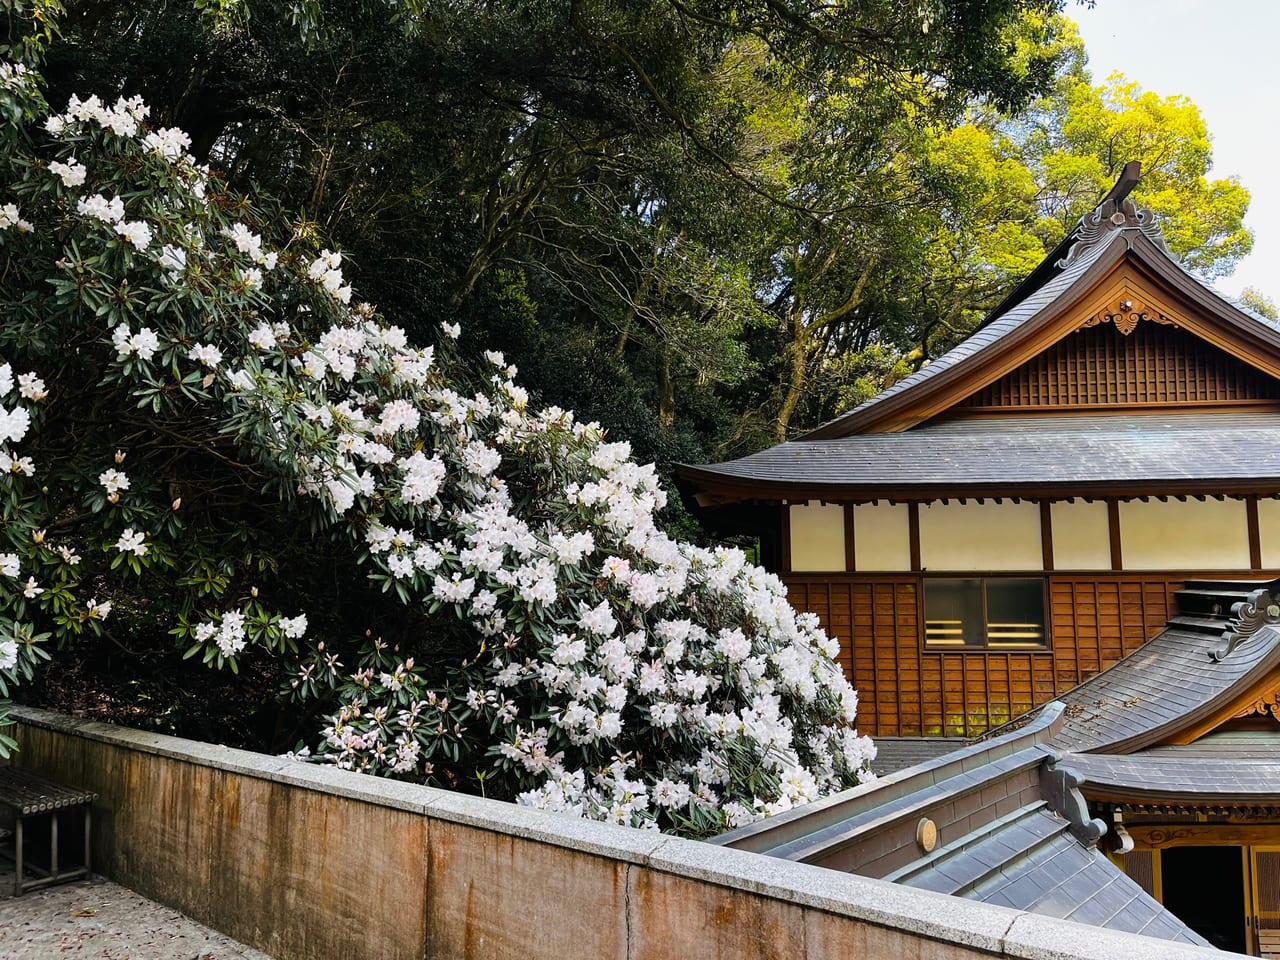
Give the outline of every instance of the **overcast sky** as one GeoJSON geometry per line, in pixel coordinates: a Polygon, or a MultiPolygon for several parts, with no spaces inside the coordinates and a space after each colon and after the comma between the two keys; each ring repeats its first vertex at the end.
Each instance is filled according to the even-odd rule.
{"type": "Polygon", "coordinates": [[[1280,76],[1275,69],[1280,30],[1280,2],[1269,0],[1097,0],[1094,9],[1069,3],[1066,12],[1078,23],[1096,83],[1115,71],[1161,95],[1183,94],[1199,107],[1213,140],[1214,167],[1211,178],[1236,176],[1253,196],[1245,222],[1255,233],[1253,252],[1219,287],[1231,296],[1250,285],[1280,304],[1280,76]]]}

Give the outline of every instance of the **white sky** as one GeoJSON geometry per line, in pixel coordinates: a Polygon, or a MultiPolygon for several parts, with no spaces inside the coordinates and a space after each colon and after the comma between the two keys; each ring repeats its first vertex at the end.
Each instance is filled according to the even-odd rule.
{"type": "Polygon", "coordinates": [[[1199,107],[1213,140],[1213,179],[1235,175],[1253,196],[1245,222],[1256,235],[1252,254],[1241,262],[1232,276],[1219,280],[1218,287],[1231,296],[1250,285],[1280,304],[1280,178],[1276,177],[1280,150],[1280,76],[1275,69],[1280,28],[1280,2],[1269,0],[1097,0],[1094,9],[1069,3],[1065,11],[1078,23],[1096,83],[1116,70],[1158,95],[1185,95],[1199,107]]]}

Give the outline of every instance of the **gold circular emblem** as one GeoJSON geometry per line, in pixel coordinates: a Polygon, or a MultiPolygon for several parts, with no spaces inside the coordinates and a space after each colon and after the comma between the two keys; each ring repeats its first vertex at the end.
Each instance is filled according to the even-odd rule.
{"type": "Polygon", "coordinates": [[[921,819],[918,824],[916,838],[921,849],[926,853],[932,852],[938,845],[938,831],[935,822],[927,817],[921,819]]]}

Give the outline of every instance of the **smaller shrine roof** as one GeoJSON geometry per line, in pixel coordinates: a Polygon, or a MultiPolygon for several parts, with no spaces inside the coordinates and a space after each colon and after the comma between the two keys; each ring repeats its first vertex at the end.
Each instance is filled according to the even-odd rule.
{"type": "Polygon", "coordinates": [[[1063,706],[1055,703],[1002,736],[936,756],[870,783],[722,835],[711,842],[953,895],[1108,928],[1201,945],[1207,943],[1166,910],[1098,851],[1096,844],[1106,825],[1090,818],[1078,789],[1080,776],[1062,763],[1047,743],[1061,729],[1063,706]],[[919,840],[925,823],[934,829],[937,846],[919,840]]]}
{"type": "MultiPolygon", "coordinates": [[[[1264,623],[1249,633],[1233,626],[1227,617],[1232,605],[1250,596],[1236,582],[1219,587],[1218,613],[1180,611],[1160,634],[1106,670],[1078,685],[1058,699],[1065,705],[1063,726],[1052,740],[1053,746],[1076,753],[1129,754],[1174,735],[1228,704],[1280,667],[1280,630],[1264,623]],[[1237,642],[1233,645],[1223,639],[1235,629],[1237,642]]],[[[1208,604],[1215,592],[1207,581],[1179,592],[1180,602],[1208,604]]]]}
{"type": "Polygon", "coordinates": [[[1096,850],[1077,841],[1063,826],[1061,819],[1043,809],[1025,810],[1002,828],[962,849],[949,849],[944,855],[887,878],[910,886],[974,899],[1054,917],[1171,940],[1204,943],[1096,850]]]}
{"type": "Polygon", "coordinates": [[[1257,805],[1275,805],[1280,802],[1280,761],[1274,744],[1268,750],[1269,756],[1257,755],[1247,758],[1232,755],[1222,756],[1194,745],[1161,747],[1129,755],[1088,753],[1068,754],[1064,761],[1086,778],[1089,797],[1098,799],[1119,800],[1131,804],[1257,805]]]}

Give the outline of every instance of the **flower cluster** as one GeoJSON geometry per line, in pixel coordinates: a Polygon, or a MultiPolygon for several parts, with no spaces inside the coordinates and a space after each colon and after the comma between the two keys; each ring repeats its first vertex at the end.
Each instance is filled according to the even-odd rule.
{"type": "MultiPolygon", "coordinates": [[[[59,482],[44,484],[5,447],[3,483],[28,516],[31,542],[0,559],[3,600],[59,634],[96,629],[115,606],[172,615],[166,627],[206,663],[235,667],[258,649],[296,659],[286,691],[325,713],[315,757],[350,769],[458,786],[474,777],[484,791],[529,805],[639,826],[702,834],[771,814],[856,782],[865,773],[872,746],[854,730],[856,700],[815,617],[794,613],[781,582],[732,549],[697,547],[668,537],[655,519],[667,500],[652,466],[635,463],[628,446],[559,408],[536,408],[501,353],[487,350],[482,371],[457,360],[458,326],[445,323],[435,346],[417,347],[366,304],[353,304],[340,253],[303,251],[296,231],[223,215],[243,205],[205,202],[219,187],[188,155],[181,130],[147,130],[145,105],[124,99],[111,106],[77,98],[43,125],[56,160],[21,163],[42,244],[24,260],[44,300],[28,307],[48,341],[0,328],[0,350],[27,351],[95,413],[47,438],[59,482]],[[380,600],[322,604],[327,584],[367,582],[380,600]],[[299,527],[310,530],[304,551],[284,552],[299,527]],[[77,539],[54,543],[45,536],[53,528],[78,530],[77,539]],[[55,575],[53,590],[34,574],[55,575]]],[[[19,379],[19,403],[0,408],[0,443],[23,441],[47,386],[30,373],[19,379]]],[[[0,630],[0,674],[18,663],[0,630]]],[[[0,402],[8,404],[15,378],[0,366],[0,402]]]]}

